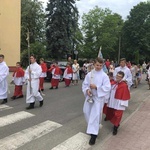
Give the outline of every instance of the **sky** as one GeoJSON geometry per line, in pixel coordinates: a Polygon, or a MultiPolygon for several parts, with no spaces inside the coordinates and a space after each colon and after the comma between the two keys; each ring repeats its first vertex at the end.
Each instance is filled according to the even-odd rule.
{"type": "MultiPolygon", "coordinates": [[[[76,4],[79,12],[80,18],[79,22],[81,22],[81,18],[83,14],[84,13],[88,13],[89,11],[89,10],[93,9],[96,5],[103,9],[108,8],[114,13],[117,13],[121,15],[123,19],[126,19],[127,15],[129,15],[130,10],[135,6],[141,2],[148,1],[146,0],[79,0],[81,1],[77,1],[76,4]]],[[[49,0],[38,0],[44,2],[44,7],[46,7],[46,5],[48,1],[49,0]]]]}

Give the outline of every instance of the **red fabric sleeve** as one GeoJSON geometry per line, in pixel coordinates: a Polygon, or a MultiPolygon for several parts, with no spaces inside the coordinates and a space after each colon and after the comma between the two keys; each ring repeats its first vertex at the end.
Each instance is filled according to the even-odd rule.
{"type": "Polygon", "coordinates": [[[55,68],[53,67],[49,67],[51,68],[47,70],[50,72],[53,72],[51,71],[55,68]]]}

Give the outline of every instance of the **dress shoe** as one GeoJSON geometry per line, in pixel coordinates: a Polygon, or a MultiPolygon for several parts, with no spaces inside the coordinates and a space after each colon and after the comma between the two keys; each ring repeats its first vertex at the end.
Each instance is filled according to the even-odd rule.
{"type": "Polygon", "coordinates": [[[25,97],[22,95],[19,96],[16,96],[16,99],[25,97]]]}
{"type": "Polygon", "coordinates": [[[89,145],[94,145],[97,137],[97,135],[95,135],[91,134],[91,138],[89,142],[89,145]]]}
{"type": "Polygon", "coordinates": [[[57,89],[58,89],[58,87],[54,88],[57,89]]]}
{"type": "Polygon", "coordinates": [[[12,96],[11,99],[14,100],[16,99],[16,96],[12,96]]]}
{"type": "Polygon", "coordinates": [[[44,100],[40,101],[40,105],[38,106],[42,107],[43,105],[43,101],[44,100]]]}
{"type": "Polygon", "coordinates": [[[52,87],[48,89],[53,89],[53,87],[52,87]]]}
{"type": "Polygon", "coordinates": [[[119,126],[114,126],[113,131],[113,135],[117,135],[118,129],[119,126]]]}
{"type": "Polygon", "coordinates": [[[108,121],[108,120],[105,116],[104,121],[108,121]]]}
{"type": "Polygon", "coordinates": [[[44,91],[44,89],[41,89],[41,91],[44,91]]]}
{"type": "Polygon", "coordinates": [[[3,104],[7,103],[7,99],[2,99],[4,100],[0,103],[3,104]]]}
{"type": "Polygon", "coordinates": [[[34,109],[34,104],[36,103],[29,103],[31,104],[27,107],[26,108],[27,110],[31,109],[34,109]]]}

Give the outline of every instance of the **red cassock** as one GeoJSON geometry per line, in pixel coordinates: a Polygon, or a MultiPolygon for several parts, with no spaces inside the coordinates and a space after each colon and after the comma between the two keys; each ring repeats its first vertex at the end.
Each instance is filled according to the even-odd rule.
{"type": "Polygon", "coordinates": [[[24,70],[20,67],[21,68],[17,68],[14,72],[12,76],[15,77],[24,77],[24,70]]]}
{"type": "MultiPolygon", "coordinates": [[[[71,78],[64,78],[65,84],[67,86],[69,86],[71,82],[71,78]]],[[[74,73],[73,72],[72,68],[69,66],[70,67],[66,67],[65,72],[67,68],[67,75],[70,74],[74,73]]]]}
{"type": "MultiPolygon", "coordinates": [[[[117,100],[117,99],[120,100],[125,101],[130,99],[130,92],[128,88],[128,85],[123,81],[119,83],[118,82],[118,86],[116,90],[114,98],[117,100]]],[[[112,108],[107,107],[107,111],[106,116],[107,120],[111,120],[109,121],[116,126],[120,125],[120,122],[122,118],[123,112],[123,110],[119,110],[112,108]]]]}
{"type": "Polygon", "coordinates": [[[42,72],[47,72],[47,67],[46,63],[43,63],[41,64],[40,65],[42,69],[42,72]]]}
{"type": "MultiPolygon", "coordinates": [[[[42,76],[40,77],[39,88],[40,90],[45,88],[43,86],[44,82],[44,76],[42,76]]],[[[47,67],[46,63],[44,63],[40,64],[40,65],[42,69],[42,73],[46,73],[47,71],[47,67]]]]}
{"type": "MultiPolygon", "coordinates": [[[[17,68],[14,72],[12,76],[17,79],[18,78],[24,77],[24,70],[20,67],[21,68],[17,68]]],[[[22,85],[17,85],[19,84],[16,85],[15,83],[15,88],[13,97],[14,96],[22,96],[23,94],[22,89],[22,85]]]]}
{"type": "Polygon", "coordinates": [[[123,101],[128,100],[130,99],[130,92],[128,88],[128,84],[127,86],[126,82],[122,81],[123,82],[118,83],[118,86],[116,90],[115,97],[116,99],[125,100],[123,101]]]}
{"type": "Polygon", "coordinates": [[[55,69],[54,73],[52,77],[51,82],[52,87],[58,87],[59,83],[59,79],[61,79],[56,77],[62,74],[62,72],[60,68],[56,66],[56,68],[55,66],[52,70],[51,68],[51,72],[54,68],[55,69]]]}

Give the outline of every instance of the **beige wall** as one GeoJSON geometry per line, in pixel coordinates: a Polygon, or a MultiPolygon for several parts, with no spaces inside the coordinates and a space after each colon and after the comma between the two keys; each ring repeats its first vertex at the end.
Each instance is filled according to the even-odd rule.
{"type": "Polygon", "coordinates": [[[20,32],[21,8],[21,0],[0,0],[0,54],[4,54],[5,56],[5,62],[6,62],[8,66],[15,66],[16,62],[19,61],[20,61],[20,32]]]}

